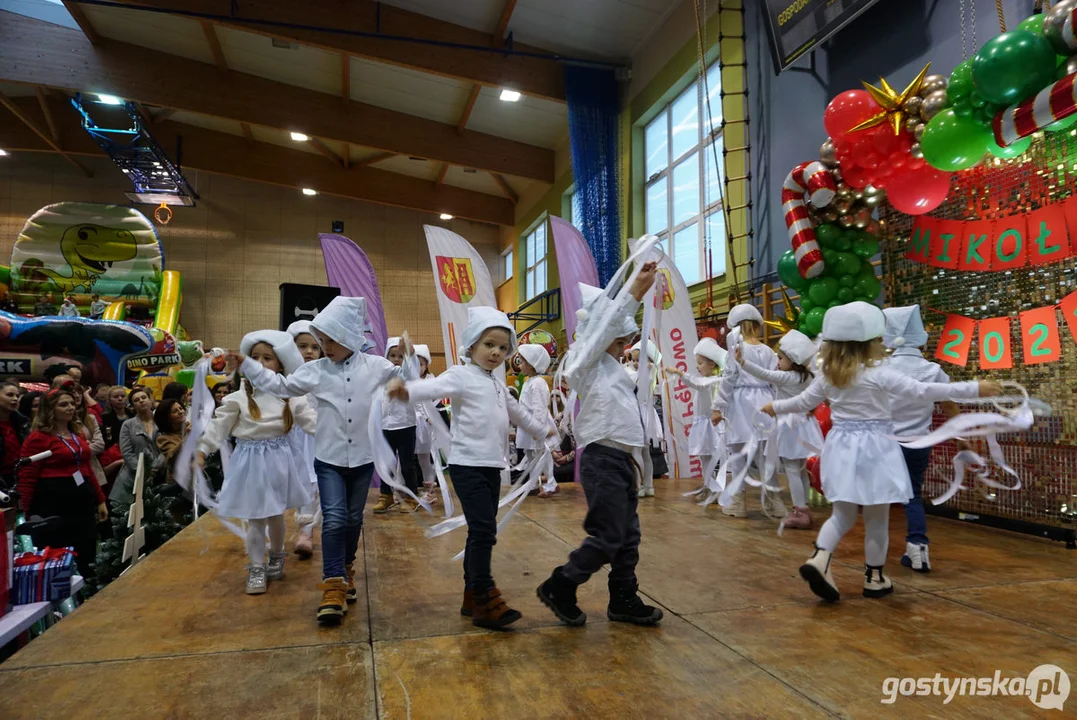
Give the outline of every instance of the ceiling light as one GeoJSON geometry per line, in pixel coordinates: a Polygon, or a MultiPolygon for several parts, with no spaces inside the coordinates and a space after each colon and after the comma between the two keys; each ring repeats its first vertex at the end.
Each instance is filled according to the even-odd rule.
{"type": "Polygon", "coordinates": [[[517,91],[504,88],[500,92],[499,100],[507,102],[518,102],[521,98],[521,93],[517,91]]]}
{"type": "Polygon", "coordinates": [[[10,154],[6,151],[2,149],[0,149],[0,157],[6,156],[10,154]]]}
{"type": "Polygon", "coordinates": [[[452,220],[454,216],[450,214],[446,213],[441,213],[440,215],[440,219],[443,220],[452,220]]]}
{"type": "Polygon", "coordinates": [[[124,101],[120,98],[116,96],[112,95],[104,94],[98,94],[98,101],[103,104],[112,105],[123,105],[124,101]]]}
{"type": "Polygon", "coordinates": [[[303,133],[293,131],[289,134],[292,140],[298,142],[305,142],[309,140],[309,136],[303,133]]]}
{"type": "Polygon", "coordinates": [[[317,191],[312,188],[302,188],[302,193],[307,196],[315,196],[318,194],[317,191]]]}

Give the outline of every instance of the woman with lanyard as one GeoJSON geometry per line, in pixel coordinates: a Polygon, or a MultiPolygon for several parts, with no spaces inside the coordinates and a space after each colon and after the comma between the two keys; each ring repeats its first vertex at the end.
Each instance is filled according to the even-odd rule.
{"type": "Polygon", "coordinates": [[[18,475],[18,490],[24,512],[29,516],[36,515],[43,517],[58,516],[61,522],[49,541],[54,546],[75,548],[78,571],[85,577],[89,576],[96,558],[97,524],[108,519],[105,497],[91,468],[91,450],[76,419],[76,400],[68,390],[59,389],[51,391],[44,397],[30,433],[22,447],[22,458],[49,451],[53,454],[49,458],[22,466],[18,475]]]}

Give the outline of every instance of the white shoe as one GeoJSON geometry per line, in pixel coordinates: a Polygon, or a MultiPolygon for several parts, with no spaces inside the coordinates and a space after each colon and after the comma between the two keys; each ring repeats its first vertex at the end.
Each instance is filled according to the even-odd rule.
{"type": "Polygon", "coordinates": [[[266,565],[251,565],[248,569],[248,576],[246,584],[246,594],[252,595],[257,594],[262,594],[267,592],[267,586],[266,565]]]}
{"type": "Polygon", "coordinates": [[[722,511],[725,515],[738,518],[746,518],[747,514],[745,497],[742,493],[733,497],[729,506],[721,506],[722,511]]]}
{"type": "Polygon", "coordinates": [[[906,553],[901,560],[901,564],[912,569],[917,572],[925,573],[930,572],[929,546],[925,544],[906,543],[906,553]]]}
{"type": "Polygon", "coordinates": [[[647,497],[653,497],[655,496],[655,492],[653,486],[648,487],[644,488],[644,491],[647,497]]]}
{"type": "Polygon", "coordinates": [[[787,509],[776,494],[766,493],[763,498],[762,507],[762,511],[765,516],[776,519],[781,519],[785,517],[787,513],[787,509]]]}
{"type": "Polygon", "coordinates": [[[798,569],[802,578],[808,582],[813,593],[826,601],[835,602],[841,598],[830,571],[830,564],[832,557],[832,552],[816,547],[813,556],[798,569]]]}
{"type": "Polygon", "coordinates": [[[266,568],[266,576],[268,580],[280,580],[284,578],[285,553],[275,553],[271,552],[269,562],[266,568]]]}
{"type": "Polygon", "coordinates": [[[893,592],[893,586],[891,580],[882,573],[882,566],[875,566],[865,565],[865,579],[863,587],[863,593],[864,597],[873,598],[881,598],[893,592]]]}

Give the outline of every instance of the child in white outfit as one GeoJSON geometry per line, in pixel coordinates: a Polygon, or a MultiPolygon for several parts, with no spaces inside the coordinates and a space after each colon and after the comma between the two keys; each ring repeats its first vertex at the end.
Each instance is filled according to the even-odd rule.
{"type": "MultiPolygon", "coordinates": [[[[770,384],[742,371],[739,363],[728,363],[723,373],[714,409],[727,424],[726,437],[728,451],[732,456],[729,463],[729,471],[734,478],[744,471],[746,462],[754,462],[759,470],[764,514],[781,518],[786,512],[778,498],[765,491],[770,478],[765,477],[764,462],[765,443],[760,443],[754,458],[743,458],[739,453],[753,436],[753,417],[756,411],[774,398],[774,390],[770,384]]],[[[777,357],[773,350],[761,342],[763,318],[754,305],[740,304],[731,309],[726,324],[731,330],[732,342],[727,338],[727,346],[732,350],[739,346],[745,359],[758,367],[769,370],[777,369],[777,357]]],[[[738,491],[722,509],[724,514],[740,518],[748,516],[743,491],[738,491]]]]}
{"type": "MultiPolygon", "coordinates": [[[[705,337],[698,342],[693,351],[695,357],[697,374],[682,371],[678,368],[665,368],[668,375],[679,377],[681,382],[695,390],[693,405],[693,423],[688,437],[689,455],[700,458],[702,469],[703,489],[716,490],[714,474],[725,453],[725,434],[712,410],[721,378],[720,374],[726,363],[727,353],[713,338],[705,337]]],[[[670,389],[674,394],[684,390],[683,385],[679,384],[670,389]]]]}
{"type": "MultiPolygon", "coordinates": [[[[423,491],[420,498],[428,502],[437,502],[437,473],[434,463],[440,462],[440,458],[434,458],[434,422],[442,422],[441,418],[429,417],[425,403],[415,403],[416,425],[416,435],[415,450],[417,463],[423,478],[423,491]]],[[[419,364],[419,379],[436,377],[430,371],[431,354],[427,344],[414,344],[413,348],[419,364]]]]}
{"type": "MultiPolygon", "coordinates": [[[[293,552],[302,559],[311,559],[313,552],[313,531],[321,518],[320,501],[318,496],[317,477],[314,471],[314,437],[297,426],[288,434],[301,471],[305,469],[311,485],[312,501],[296,511],[295,518],[299,528],[297,541],[293,552]]],[[[289,325],[287,331],[292,338],[304,362],[311,362],[322,357],[321,349],[310,328],[310,320],[299,320],[289,325]]],[[[317,400],[307,395],[307,401],[313,408],[317,400]]]]}
{"type": "Polygon", "coordinates": [[[762,409],[769,414],[807,413],[828,399],[834,424],[825,441],[821,458],[821,478],[824,494],[833,504],[832,514],[820,530],[812,557],[799,570],[815,594],[827,601],[839,600],[839,592],[830,573],[830,560],[839,542],[856,522],[858,506],[862,506],[865,524],[865,578],[862,595],[873,599],[893,592],[892,581],[882,573],[888,547],[888,520],[890,503],[906,503],[912,496],[910,478],[894,433],[890,404],[891,395],[915,397],[922,401],[994,396],[1000,393],[1000,386],[994,382],[922,383],[882,367],[884,318],[880,309],[865,302],[855,302],[829,309],[824,319],[822,334],[825,343],[821,351],[821,373],[806,391],[794,398],[775,401],[762,409]]]}
{"type": "MultiPolygon", "coordinates": [[[[315,433],[317,415],[303,397],[290,402],[256,389],[245,379],[244,388],[225,396],[198,445],[197,463],[204,466],[205,456],[219,449],[230,436],[236,438],[236,446],[224,478],[217,511],[221,516],[248,520],[246,543],[250,561],[246,590],[247,594],[261,594],[267,591],[267,580],[282,580],[284,572],[285,509],[301,507],[311,501],[310,483],[290,445],[288,435],[295,423],[308,433],[315,433]],[[268,525],[270,541],[268,567],[266,563],[266,533],[268,525]]],[[[295,372],[304,363],[289,333],[271,330],[248,333],[241,342],[241,352],[268,371],[285,375],[295,372]]]]}
{"type": "MultiPolygon", "coordinates": [[[[789,486],[793,507],[781,522],[784,528],[809,529],[812,523],[808,502],[810,483],[805,471],[807,458],[817,453],[812,448],[822,448],[823,438],[820,426],[813,414],[808,414],[806,418],[795,425],[781,425],[778,430],[778,455],[789,486]]],[[[779,341],[777,370],[766,370],[745,359],[739,346],[736,355],[744,371],[753,376],[770,383],[775,387],[778,399],[786,399],[794,397],[808,388],[813,379],[812,366],[817,350],[815,343],[798,330],[790,330],[779,341]]]]}
{"type": "MultiPolygon", "coordinates": [[[[542,374],[549,368],[551,360],[549,353],[539,344],[523,344],[518,349],[521,371],[528,378],[524,384],[520,396],[520,404],[534,416],[540,418],[545,416],[548,420],[550,427],[554,427],[553,419],[550,413],[551,392],[542,374]]],[[[521,427],[516,432],[515,448],[524,452],[526,462],[530,463],[537,454],[541,454],[545,447],[545,435],[541,437],[534,437],[521,427]]],[[[553,465],[551,457],[547,468],[543,469],[541,490],[539,497],[548,497],[557,491],[557,482],[553,475],[553,465]]]]}

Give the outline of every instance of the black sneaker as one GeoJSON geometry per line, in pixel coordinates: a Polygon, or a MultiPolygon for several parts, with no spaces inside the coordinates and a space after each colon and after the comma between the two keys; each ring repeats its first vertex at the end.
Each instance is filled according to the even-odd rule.
{"type": "Polygon", "coordinates": [[[538,587],[536,593],[538,597],[558,618],[564,624],[575,627],[583,625],[586,621],[586,616],[577,605],[576,590],[578,586],[570,581],[558,567],[543,584],[538,587]]]}
{"type": "Polygon", "coordinates": [[[626,622],[639,625],[650,626],[656,625],[663,617],[663,613],[661,609],[645,604],[637,594],[638,586],[634,583],[631,584],[610,585],[610,600],[607,612],[607,616],[611,621],[626,622]]]}

